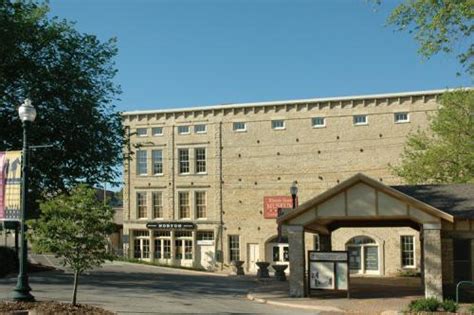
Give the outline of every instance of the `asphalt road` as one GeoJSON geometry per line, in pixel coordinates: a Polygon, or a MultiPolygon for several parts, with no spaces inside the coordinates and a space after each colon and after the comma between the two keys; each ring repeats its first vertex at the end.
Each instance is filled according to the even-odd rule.
{"type": "MultiPolygon", "coordinates": [[[[118,262],[106,264],[101,268],[81,276],[79,284],[78,297],[78,302],[96,305],[123,314],[195,313],[228,314],[246,313],[251,314],[315,314],[315,312],[274,306],[250,301],[246,299],[247,292],[258,285],[253,278],[238,278],[185,271],[181,270],[118,262]]],[[[54,300],[69,302],[72,292],[73,277],[71,273],[62,271],[46,272],[30,274],[30,285],[37,300],[54,300]]],[[[9,299],[16,282],[16,277],[0,279],[0,300],[9,299]]],[[[35,256],[34,259],[43,263],[56,264],[57,262],[50,256],[35,256]]]]}

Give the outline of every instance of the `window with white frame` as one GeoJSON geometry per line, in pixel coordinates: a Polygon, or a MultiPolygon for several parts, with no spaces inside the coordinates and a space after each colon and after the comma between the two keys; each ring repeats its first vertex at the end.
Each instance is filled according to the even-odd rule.
{"type": "Polygon", "coordinates": [[[134,230],[132,236],[133,234],[134,242],[133,241],[134,249],[134,258],[141,259],[148,259],[150,254],[150,244],[149,233],[150,232],[146,231],[134,230]]]}
{"type": "Polygon", "coordinates": [[[189,157],[189,149],[178,149],[178,153],[179,173],[182,174],[187,174],[190,172],[189,157]]]}
{"type": "Polygon", "coordinates": [[[195,169],[196,173],[206,173],[206,149],[204,148],[196,148],[195,151],[195,169]]]}
{"type": "Polygon", "coordinates": [[[154,239],[155,250],[154,257],[158,259],[170,259],[171,257],[171,235],[170,231],[155,231],[154,233],[155,241],[154,239]]]}
{"type": "Polygon", "coordinates": [[[194,126],[194,132],[200,134],[206,133],[207,131],[207,126],[204,124],[199,124],[194,126]]]}
{"type": "Polygon", "coordinates": [[[353,118],[353,124],[356,125],[367,125],[368,123],[367,115],[354,115],[353,118]]]}
{"type": "Polygon", "coordinates": [[[232,261],[236,260],[240,260],[240,248],[239,235],[229,235],[229,260],[232,261]]]}
{"type": "Polygon", "coordinates": [[[175,259],[180,260],[182,259],[187,260],[192,260],[193,258],[193,249],[192,232],[186,231],[177,231],[175,234],[176,239],[175,242],[175,259]]]}
{"type": "Polygon", "coordinates": [[[163,207],[162,192],[153,192],[152,195],[152,206],[153,218],[163,218],[163,207]]]}
{"type": "Polygon", "coordinates": [[[137,128],[136,131],[137,136],[140,137],[146,137],[147,135],[147,128],[137,128]]]}
{"type": "Polygon", "coordinates": [[[190,127],[188,126],[178,126],[178,134],[189,134],[190,132],[190,127]]]}
{"type": "Polygon", "coordinates": [[[162,136],[163,134],[163,127],[153,127],[152,130],[152,135],[155,136],[162,136]]]}
{"type": "Polygon", "coordinates": [[[136,195],[137,214],[137,218],[140,219],[147,218],[147,202],[146,193],[144,192],[137,192],[136,195]]]}
{"type": "Polygon", "coordinates": [[[143,150],[139,150],[136,152],[137,156],[137,174],[140,175],[147,175],[147,151],[143,150]]]}
{"type": "Polygon", "coordinates": [[[285,121],[283,120],[273,120],[272,119],[271,124],[272,129],[278,130],[285,129],[285,121]]]}
{"type": "Polygon", "coordinates": [[[234,122],[233,125],[233,130],[237,132],[241,132],[246,131],[246,123],[244,122],[234,122]]]}
{"type": "Polygon", "coordinates": [[[402,267],[415,267],[415,263],[414,242],[414,236],[410,235],[406,236],[401,236],[401,257],[402,267]]]}
{"type": "Polygon", "coordinates": [[[409,122],[409,114],[406,112],[397,112],[399,113],[394,113],[394,122],[397,123],[404,123],[409,122]]]}
{"type": "Polygon", "coordinates": [[[152,163],[153,175],[162,175],[163,173],[163,163],[162,150],[160,149],[158,150],[152,150],[152,163]]]}
{"type": "Polygon", "coordinates": [[[207,214],[206,207],[207,209],[206,200],[206,192],[204,191],[196,191],[195,194],[195,206],[196,216],[198,219],[201,218],[206,218],[207,214]]]}
{"type": "Polygon", "coordinates": [[[326,122],[325,117],[313,117],[312,120],[312,127],[315,128],[321,128],[326,126],[326,122]]]}
{"type": "Polygon", "coordinates": [[[190,205],[189,192],[179,192],[178,194],[178,198],[179,218],[181,219],[185,218],[189,218],[191,217],[190,212],[190,205]]]}

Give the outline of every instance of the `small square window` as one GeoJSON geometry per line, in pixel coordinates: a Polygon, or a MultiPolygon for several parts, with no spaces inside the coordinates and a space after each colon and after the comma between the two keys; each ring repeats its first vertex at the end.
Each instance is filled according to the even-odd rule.
{"type": "Polygon", "coordinates": [[[147,136],[147,128],[137,128],[136,131],[137,136],[139,137],[143,137],[147,136]]]}
{"type": "Polygon", "coordinates": [[[397,113],[394,113],[394,122],[397,123],[404,123],[409,122],[409,114],[406,112],[401,112],[397,113]]]}
{"type": "Polygon", "coordinates": [[[271,123],[272,129],[281,130],[281,129],[285,129],[285,121],[283,120],[272,120],[271,123]]]}
{"type": "Polygon", "coordinates": [[[368,123],[367,119],[367,115],[357,115],[353,116],[353,124],[356,125],[367,125],[368,123]]]}
{"type": "Polygon", "coordinates": [[[246,130],[246,123],[244,122],[234,122],[233,125],[233,130],[239,132],[247,131],[246,130]]]}
{"type": "Polygon", "coordinates": [[[205,124],[198,124],[200,125],[195,125],[194,128],[194,132],[196,133],[203,134],[201,133],[206,133],[207,129],[205,124]]]}
{"type": "Polygon", "coordinates": [[[312,124],[313,128],[321,128],[326,126],[325,122],[326,122],[324,117],[315,117],[313,118],[312,119],[312,124]]]}
{"type": "Polygon", "coordinates": [[[190,129],[189,126],[178,126],[178,134],[188,134],[190,133],[190,129]]]}
{"type": "Polygon", "coordinates": [[[163,127],[155,127],[153,128],[152,129],[152,135],[155,136],[162,136],[163,134],[163,127]]]}

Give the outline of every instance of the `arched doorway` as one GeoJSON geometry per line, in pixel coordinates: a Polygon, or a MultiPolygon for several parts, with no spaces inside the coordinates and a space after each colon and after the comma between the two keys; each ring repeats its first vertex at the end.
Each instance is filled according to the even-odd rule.
{"type": "Polygon", "coordinates": [[[349,253],[349,266],[351,274],[356,274],[379,275],[380,273],[379,245],[377,244],[375,240],[367,236],[363,235],[351,238],[346,244],[346,248],[349,253]]]}

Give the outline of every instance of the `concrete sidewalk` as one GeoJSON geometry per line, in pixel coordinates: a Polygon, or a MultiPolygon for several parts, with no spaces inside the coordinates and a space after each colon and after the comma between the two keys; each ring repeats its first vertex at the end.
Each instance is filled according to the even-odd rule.
{"type": "Polygon", "coordinates": [[[323,313],[334,314],[340,314],[344,313],[355,314],[397,314],[406,308],[411,300],[422,297],[417,290],[418,279],[402,278],[390,278],[386,279],[376,278],[355,278],[352,282],[353,286],[351,293],[352,298],[347,299],[346,292],[335,292],[325,291],[313,292],[311,298],[291,298],[288,296],[289,288],[288,282],[281,282],[271,279],[259,282],[259,286],[247,294],[248,299],[258,302],[278,306],[290,307],[308,310],[312,310],[323,313]]]}

